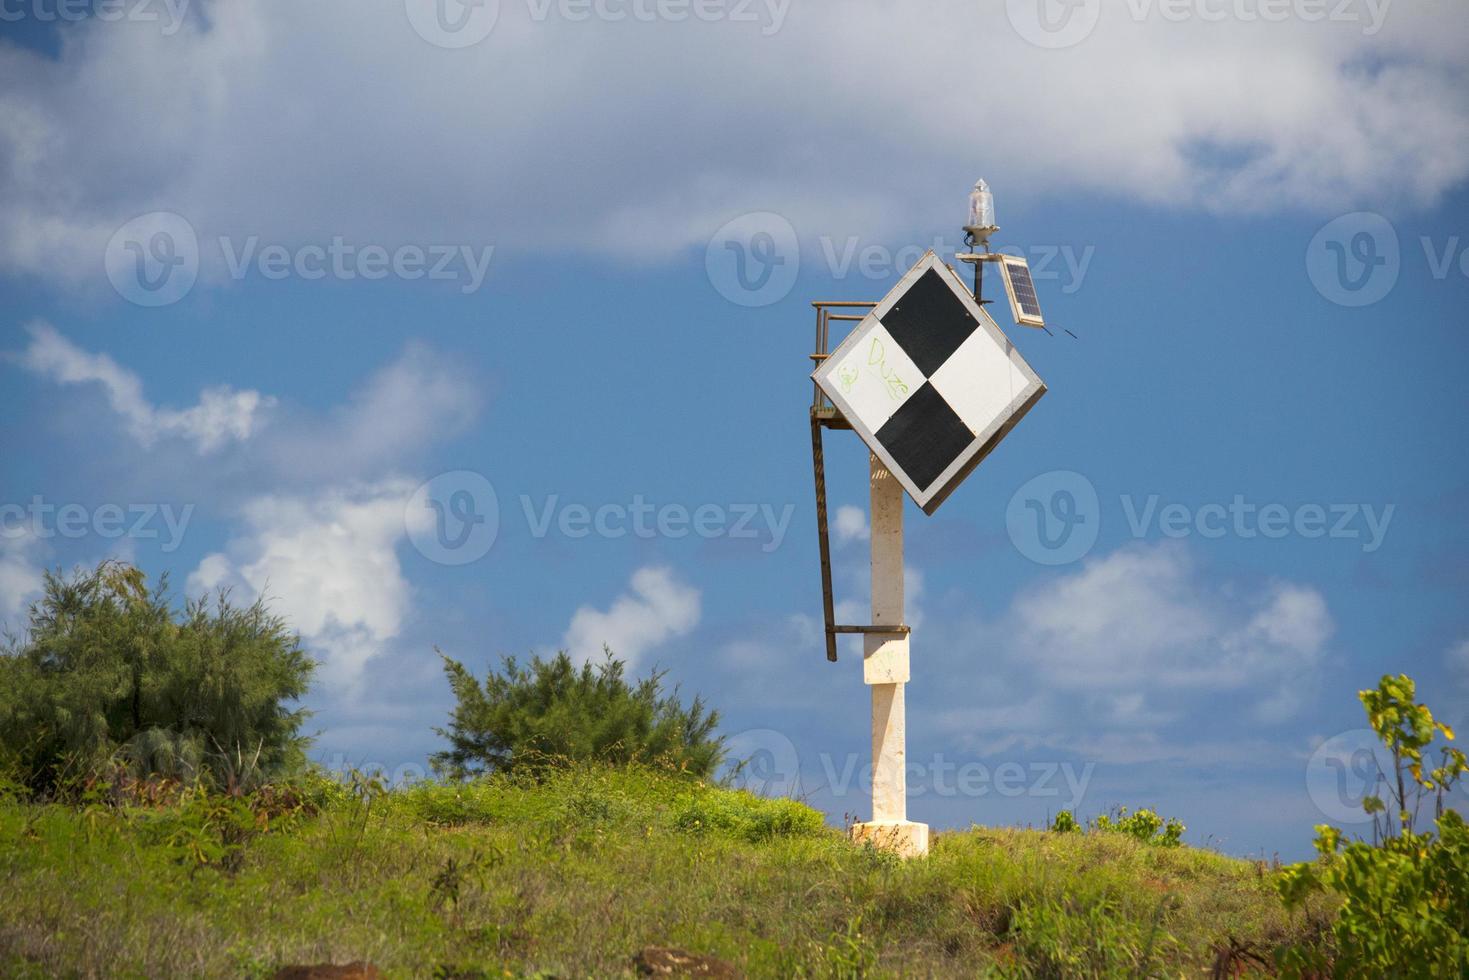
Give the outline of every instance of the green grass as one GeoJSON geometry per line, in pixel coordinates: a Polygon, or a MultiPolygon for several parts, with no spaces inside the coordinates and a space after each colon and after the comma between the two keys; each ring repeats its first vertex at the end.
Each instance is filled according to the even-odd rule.
{"type": "Polygon", "coordinates": [[[1320,911],[1286,917],[1272,886],[1273,870],[1204,850],[1154,847],[1118,834],[985,829],[937,834],[929,859],[907,862],[849,844],[812,809],[644,770],[582,769],[554,773],[540,782],[495,778],[462,785],[424,785],[385,794],[316,785],[317,813],[274,817],[264,833],[206,801],[154,810],[0,803],[0,976],[267,976],[284,964],[369,960],[391,976],[516,976],[601,977],[633,975],[631,957],[645,945],[665,945],[720,957],[752,977],[1207,975],[1219,946],[1235,941],[1264,951],[1322,928],[1320,911]]]}

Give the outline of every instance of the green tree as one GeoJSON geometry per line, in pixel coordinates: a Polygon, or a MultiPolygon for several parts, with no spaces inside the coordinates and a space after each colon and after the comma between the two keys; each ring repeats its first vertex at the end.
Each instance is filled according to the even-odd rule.
{"type": "Polygon", "coordinates": [[[685,708],[676,689],[666,695],[661,687],[664,672],[656,671],[634,684],[625,680],[625,664],[606,649],[603,662],[576,667],[564,651],[547,660],[534,656],[527,666],[505,657],[500,670],[489,672],[482,685],[462,664],[444,656],[444,670],[457,701],[447,729],[434,730],[449,741],[449,748],[432,756],[434,768],[456,778],[491,771],[532,770],[565,762],[597,761],[615,764],[630,762],[668,764],[698,776],[709,776],[724,757],[723,737],[713,735],[719,717],[698,696],[685,708]]]}
{"type": "Polygon", "coordinates": [[[1330,950],[1303,946],[1285,948],[1279,958],[1286,977],[1324,976],[1402,978],[1469,977],[1469,829],[1459,813],[1444,806],[1444,798],[1469,771],[1464,751],[1443,744],[1439,751],[1440,765],[1429,770],[1423,757],[1438,735],[1451,742],[1456,734],[1418,701],[1411,677],[1383,675],[1377,688],[1358,692],[1370,724],[1392,756],[1392,772],[1381,774],[1391,797],[1367,796],[1362,806],[1374,819],[1374,843],[1345,841],[1341,830],[1326,824],[1316,826],[1318,860],[1287,866],[1276,882],[1287,908],[1299,908],[1312,893],[1330,893],[1339,901],[1330,950]],[[1436,833],[1414,831],[1419,807],[1426,795],[1434,797],[1436,833]]]}
{"type": "Polygon", "coordinates": [[[122,768],[137,776],[162,775],[185,779],[208,778],[229,789],[299,767],[308,740],[298,733],[308,713],[289,704],[305,694],[314,665],[285,623],[258,601],[247,607],[234,606],[225,594],[186,602],[180,611],[169,602],[166,576],[150,589],[141,569],[111,561],[66,577],[47,573],[43,596],[31,607],[26,631],[0,648],[0,763],[33,791],[50,794],[66,781],[122,768]]]}

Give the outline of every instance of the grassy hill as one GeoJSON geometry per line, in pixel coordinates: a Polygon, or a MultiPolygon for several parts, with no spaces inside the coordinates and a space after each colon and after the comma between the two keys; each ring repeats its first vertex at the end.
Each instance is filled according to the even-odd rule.
{"type": "Polygon", "coordinates": [[[644,947],[671,947],[708,955],[751,977],[1207,975],[1222,961],[1225,967],[1322,929],[1320,910],[1287,917],[1273,889],[1271,869],[1199,849],[1153,847],[1116,833],[1069,833],[983,828],[937,834],[929,859],[907,863],[851,846],[814,811],[791,801],[765,799],[651,771],[584,768],[557,773],[540,782],[495,778],[462,785],[425,785],[388,792],[365,778],[341,786],[322,780],[244,801],[174,792],[150,805],[0,803],[0,976],[270,976],[285,965],[369,960],[390,977],[634,976],[644,947]]]}

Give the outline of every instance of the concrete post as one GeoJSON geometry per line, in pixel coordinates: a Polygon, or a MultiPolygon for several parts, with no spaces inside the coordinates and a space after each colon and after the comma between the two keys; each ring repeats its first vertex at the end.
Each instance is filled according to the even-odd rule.
{"type": "MultiPolygon", "coordinates": [[[[864,681],[872,688],[872,821],[853,826],[853,841],[868,842],[908,857],[925,855],[928,849],[928,826],[906,820],[905,684],[909,678],[909,634],[864,634],[864,681]]],[[[902,487],[875,455],[870,459],[871,590],[872,624],[882,626],[902,626],[903,620],[904,585],[902,520],[904,503],[902,487]]]]}

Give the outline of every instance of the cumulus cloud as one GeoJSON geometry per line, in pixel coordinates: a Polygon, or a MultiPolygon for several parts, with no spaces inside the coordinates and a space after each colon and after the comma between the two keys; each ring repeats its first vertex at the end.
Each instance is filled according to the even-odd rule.
{"type": "Polygon", "coordinates": [[[1463,180],[1469,165],[1469,97],[1461,60],[1469,9],[1457,3],[1393,4],[1380,21],[1288,18],[1280,24],[1236,15],[1172,23],[1155,4],[1106,0],[1096,31],[1074,47],[1049,51],[1026,42],[998,2],[904,6],[866,0],[841,5],[759,4],[757,22],[566,18],[559,7],[502,2],[495,30],[476,46],[447,52],[418,36],[398,0],[281,5],[210,4],[172,35],[154,25],[89,22],[68,26],[58,58],[0,46],[0,263],[57,282],[102,281],[102,251],[112,232],[135,215],[158,209],[182,213],[199,232],[202,276],[221,276],[220,235],[272,243],[498,243],[500,251],[563,250],[568,242],[644,259],[702,245],[728,217],[754,210],[782,213],[808,245],[823,235],[911,236],[949,227],[954,205],[980,170],[1011,200],[1050,193],[1115,195],[1169,206],[1227,211],[1429,203],[1463,180]],[[976,72],[1007,81],[1002,99],[956,83],[976,72]],[[1240,50],[1251,51],[1250,71],[1238,72],[1240,50]]]}
{"type": "Polygon", "coordinates": [[[1451,676],[1462,686],[1469,686],[1469,638],[1451,647],[1446,654],[1445,661],[1451,676]]]}
{"type": "Polygon", "coordinates": [[[15,529],[0,527],[0,631],[18,626],[18,619],[32,600],[40,596],[43,584],[43,569],[33,558],[41,543],[30,529],[25,527],[15,529]]]}
{"type": "Polygon", "coordinates": [[[636,665],[644,653],[670,639],[686,635],[696,627],[701,617],[701,594],[697,588],[679,581],[671,569],[664,567],[643,567],[633,574],[628,591],[617,598],[605,612],[587,604],[577,609],[565,634],[562,645],[577,662],[600,659],[604,644],[631,666],[636,665]]]}
{"type": "Polygon", "coordinates": [[[88,352],[76,346],[47,323],[36,321],[27,326],[32,340],[16,359],[26,370],[65,385],[99,385],[113,411],[119,416],[132,436],[146,448],[165,438],[182,438],[201,453],[212,453],[228,443],[247,440],[258,429],[263,415],[272,407],[275,401],[253,390],[237,390],[224,385],[203,389],[196,405],[181,410],[158,407],[146,400],[140,378],[105,354],[88,352]]]}
{"type": "Polygon", "coordinates": [[[399,466],[427,446],[461,432],[476,415],[481,401],[474,382],[464,367],[418,343],[409,343],[400,356],[370,377],[345,403],[323,416],[292,411],[268,434],[261,451],[274,472],[324,478],[347,474],[364,476],[399,466]]]}
{"type": "Polygon", "coordinates": [[[859,507],[851,505],[843,505],[837,508],[832,525],[838,543],[870,539],[870,532],[866,511],[859,507]]]}
{"type": "Polygon", "coordinates": [[[1145,686],[1161,689],[1235,689],[1265,677],[1292,674],[1315,665],[1333,626],[1322,596],[1311,588],[1275,582],[1249,602],[1234,602],[1210,589],[1198,576],[1185,549],[1177,547],[1122,549],[1085,565],[1078,573],[1027,592],[1015,602],[1010,622],[1015,648],[1058,686],[1093,691],[1129,690],[1145,686]]]}
{"type": "MultiPolygon", "coordinates": [[[[1008,610],[993,621],[964,623],[957,646],[984,650],[987,672],[982,707],[956,705],[939,709],[939,726],[984,753],[1020,746],[1065,749],[1116,762],[1163,761],[1199,753],[1198,728],[1221,710],[1279,724],[1297,713],[1303,693],[1311,690],[1335,625],[1321,593],[1306,585],[1277,581],[1248,586],[1212,581],[1197,568],[1185,548],[1172,542],[1156,546],[1129,546],[1091,560],[1060,579],[1049,578],[1017,595],[1008,610]]],[[[1217,760],[1242,758],[1215,745],[1206,757],[1217,760]]],[[[953,623],[940,624],[953,635],[953,623]]]]}
{"type": "Polygon", "coordinates": [[[206,555],[188,579],[187,588],[193,595],[229,587],[246,599],[262,596],[302,634],[313,654],[323,661],[322,675],[330,686],[350,688],[359,678],[367,662],[398,635],[410,610],[410,588],[397,559],[396,548],[409,529],[405,521],[428,519],[405,507],[415,488],[411,480],[387,480],[375,484],[329,492],[309,498],[265,496],[248,503],[242,516],[246,530],[231,540],[224,551],[206,555]]]}
{"type": "MultiPolygon", "coordinates": [[[[252,390],[238,391],[223,385],[204,389],[195,405],[185,409],[162,408],[147,400],[138,374],[103,353],[83,350],[47,323],[30,324],[31,343],[12,359],[34,374],[61,384],[96,385],[124,429],[145,449],[160,448],[174,438],[194,452],[213,456],[210,471],[233,486],[253,477],[269,477],[272,483],[291,482],[309,484],[376,478],[405,466],[425,448],[463,431],[482,405],[478,389],[466,368],[420,343],[410,342],[399,356],[367,379],[343,404],[320,414],[252,390]]],[[[197,474],[192,458],[184,463],[185,473],[197,474]]]]}

